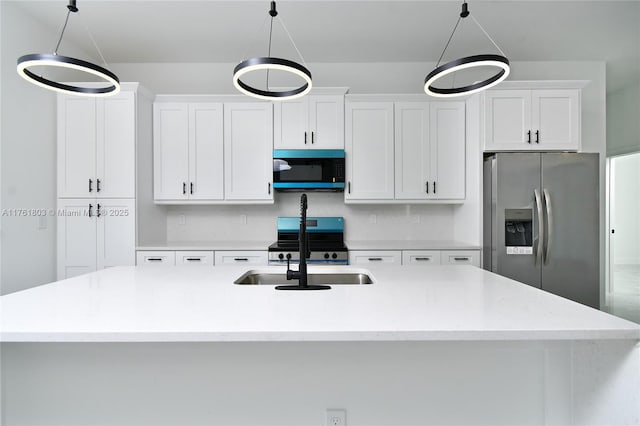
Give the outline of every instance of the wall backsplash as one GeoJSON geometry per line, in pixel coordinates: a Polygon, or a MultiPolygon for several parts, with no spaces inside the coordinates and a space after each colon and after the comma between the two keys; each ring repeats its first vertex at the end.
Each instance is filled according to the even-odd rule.
{"type": "MultiPolygon", "coordinates": [[[[308,216],[341,216],[345,218],[345,239],[350,240],[453,240],[453,210],[457,207],[449,205],[345,205],[343,193],[309,193],[308,216]]],[[[281,216],[298,216],[300,193],[276,193],[274,205],[167,206],[167,242],[199,242],[237,240],[254,241],[276,241],[276,217],[281,216]],[[180,223],[184,215],[184,224],[180,223]]]]}

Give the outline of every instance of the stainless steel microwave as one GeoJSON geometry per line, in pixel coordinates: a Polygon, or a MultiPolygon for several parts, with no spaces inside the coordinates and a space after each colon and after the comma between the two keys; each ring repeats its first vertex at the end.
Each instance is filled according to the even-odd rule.
{"type": "Polygon", "coordinates": [[[345,150],[274,150],[273,159],[273,188],[280,191],[344,191],[345,185],[345,150]]]}

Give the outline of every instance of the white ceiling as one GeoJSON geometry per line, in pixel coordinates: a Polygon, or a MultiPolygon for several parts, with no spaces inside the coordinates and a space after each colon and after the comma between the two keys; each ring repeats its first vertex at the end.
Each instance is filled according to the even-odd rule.
{"type": "MultiPolygon", "coordinates": [[[[132,0],[128,1],[78,0],[79,14],[72,14],[59,53],[64,54],[64,40],[72,40],[88,52],[96,53],[85,28],[86,24],[109,63],[132,62],[238,62],[246,56],[266,56],[269,1],[234,0],[174,1],[132,0]]],[[[512,61],[573,61],[590,60],[607,61],[607,83],[609,92],[640,78],[640,1],[501,1],[469,0],[469,10],[512,61]]],[[[283,0],[277,2],[279,14],[307,63],[322,62],[416,62],[437,60],[458,17],[461,0],[372,1],[283,0]]],[[[462,21],[444,60],[479,53],[495,53],[495,48],[468,17],[462,21]]],[[[66,0],[30,1],[18,1],[21,8],[50,30],[54,45],[66,15],[66,0]]],[[[277,20],[273,32],[273,55],[297,60],[297,55],[277,20]]],[[[43,53],[52,47],[42,46],[43,53]]]]}

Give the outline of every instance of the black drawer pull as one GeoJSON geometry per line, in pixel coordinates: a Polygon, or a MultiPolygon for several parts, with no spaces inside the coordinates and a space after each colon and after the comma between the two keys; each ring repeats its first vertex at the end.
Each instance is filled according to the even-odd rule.
{"type": "Polygon", "coordinates": [[[146,260],[150,262],[160,262],[164,259],[160,258],[147,258],[146,260]]]}
{"type": "Polygon", "coordinates": [[[202,258],[187,258],[184,260],[191,262],[198,262],[202,261],[202,258]]]}
{"type": "Polygon", "coordinates": [[[418,261],[429,261],[432,259],[429,257],[416,257],[415,260],[418,261]]]}
{"type": "Polygon", "coordinates": [[[101,191],[100,183],[101,183],[100,179],[97,179],[96,182],[96,191],[99,192],[101,191]]]}
{"type": "Polygon", "coordinates": [[[426,185],[426,193],[429,194],[429,184],[427,180],[426,185]]]}
{"type": "Polygon", "coordinates": [[[305,130],[304,135],[304,144],[307,144],[307,133],[305,130]]]}
{"type": "Polygon", "coordinates": [[[527,133],[528,137],[527,142],[529,144],[531,144],[531,132],[530,129],[527,133]]]}
{"type": "Polygon", "coordinates": [[[454,257],[454,260],[457,261],[468,261],[471,259],[468,257],[454,257]]]}
{"type": "Polygon", "coordinates": [[[311,143],[314,144],[314,133],[312,130],[311,135],[311,143]]]}
{"type": "Polygon", "coordinates": [[[93,187],[92,186],[93,182],[92,179],[89,179],[89,192],[92,192],[93,191],[93,187]]]}
{"type": "Polygon", "coordinates": [[[234,262],[235,261],[245,262],[249,260],[248,258],[234,258],[234,262]]]}
{"type": "Polygon", "coordinates": [[[101,216],[101,207],[99,203],[98,202],[96,212],[96,216],[99,217],[101,216]]]}
{"type": "Polygon", "coordinates": [[[536,138],[535,143],[539,144],[539,130],[536,130],[536,138]]]}
{"type": "Polygon", "coordinates": [[[183,195],[186,194],[186,183],[184,182],[183,181],[182,190],[183,195]]]}
{"type": "Polygon", "coordinates": [[[370,261],[383,261],[383,258],[379,257],[371,257],[367,259],[370,261]]]}
{"type": "Polygon", "coordinates": [[[91,218],[92,216],[92,208],[93,208],[92,204],[89,204],[89,206],[88,217],[91,218]]]}

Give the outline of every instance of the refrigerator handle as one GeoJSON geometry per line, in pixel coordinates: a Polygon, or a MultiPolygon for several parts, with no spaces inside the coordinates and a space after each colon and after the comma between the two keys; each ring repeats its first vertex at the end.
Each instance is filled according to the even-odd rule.
{"type": "Polygon", "coordinates": [[[538,240],[536,248],[535,263],[537,265],[538,260],[542,261],[542,251],[544,244],[544,236],[543,211],[540,193],[538,189],[534,189],[534,196],[536,205],[538,221],[538,240]]]}
{"type": "Polygon", "coordinates": [[[546,188],[543,190],[544,196],[544,200],[546,208],[547,218],[547,235],[545,247],[544,260],[545,265],[548,262],[550,254],[552,237],[553,231],[553,213],[550,196],[548,191],[546,188]]]}

